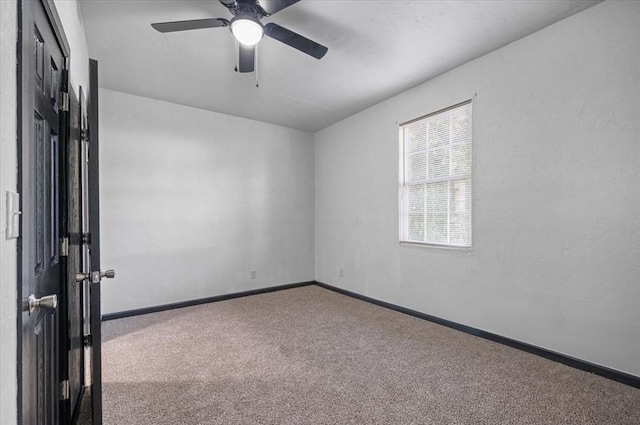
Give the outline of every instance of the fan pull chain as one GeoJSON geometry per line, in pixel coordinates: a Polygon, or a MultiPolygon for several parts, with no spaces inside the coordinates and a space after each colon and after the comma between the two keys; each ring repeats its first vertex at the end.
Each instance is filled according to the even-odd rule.
{"type": "Polygon", "coordinates": [[[259,74],[258,70],[259,68],[258,53],[259,49],[258,47],[259,43],[255,45],[255,62],[254,66],[255,70],[255,74],[256,80],[255,80],[257,89],[259,86],[259,74]]]}
{"type": "Polygon", "coordinates": [[[235,66],[234,70],[235,72],[239,72],[239,44],[238,40],[234,38],[235,40],[235,47],[234,51],[235,59],[235,66]]]}

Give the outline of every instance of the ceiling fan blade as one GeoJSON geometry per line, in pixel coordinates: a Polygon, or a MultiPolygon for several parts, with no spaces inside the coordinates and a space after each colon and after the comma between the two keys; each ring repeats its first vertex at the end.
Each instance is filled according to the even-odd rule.
{"type": "Polygon", "coordinates": [[[246,46],[238,42],[239,48],[239,55],[238,72],[243,73],[253,72],[255,68],[255,45],[251,46],[246,46]]]}
{"type": "Polygon", "coordinates": [[[328,48],[274,23],[269,23],[264,26],[264,33],[268,36],[292,47],[317,59],[321,59],[327,52],[328,48]]]}
{"type": "Polygon", "coordinates": [[[262,0],[258,1],[259,5],[267,14],[267,16],[273,15],[279,11],[288,7],[296,3],[301,0],[262,0]]]}
{"type": "Polygon", "coordinates": [[[222,18],[207,18],[209,19],[204,19],[180,21],[176,21],[150,24],[152,27],[158,31],[163,33],[180,31],[211,28],[220,27],[225,27],[229,25],[229,21],[222,18]]]}

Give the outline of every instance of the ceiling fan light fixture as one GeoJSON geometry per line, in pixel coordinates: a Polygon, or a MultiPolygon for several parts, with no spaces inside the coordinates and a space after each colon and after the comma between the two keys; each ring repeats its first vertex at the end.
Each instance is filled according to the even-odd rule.
{"type": "Polygon", "coordinates": [[[264,30],[262,24],[255,20],[243,17],[231,20],[231,31],[236,39],[244,45],[252,46],[258,43],[264,35],[264,30]]]}

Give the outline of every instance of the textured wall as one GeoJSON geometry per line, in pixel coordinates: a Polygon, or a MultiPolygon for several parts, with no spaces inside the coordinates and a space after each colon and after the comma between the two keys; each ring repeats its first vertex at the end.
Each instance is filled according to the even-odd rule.
{"type": "Polygon", "coordinates": [[[0,49],[1,53],[0,68],[0,342],[0,424],[12,425],[17,422],[17,371],[16,346],[17,336],[16,332],[17,278],[17,248],[16,239],[6,240],[6,191],[17,191],[17,186],[16,101],[16,70],[17,2],[7,1],[0,1],[0,49]]]}
{"type": "Polygon", "coordinates": [[[100,90],[100,127],[102,263],[104,268],[116,268],[117,278],[105,281],[102,287],[103,313],[109,313],[188,300],[270,286],[312,280],[314,271],[313,236],[313,138],[310,133],[107,90],[100,90]],[[257,270],[257,279],[250,279],[250,270],[257,270]]]}
{"type": "Polygon", "coordinates": [[[536,345],[640,376],[640,172],[640,71],[640,2],[607,1],[375,106],[316,134],[315,138],[316,182],[316,280],[536,345]],[[404,246],[398,245],[398,134],[396,124],[473,97],[474,118],[474,245],[472,251],[404,246]]]}

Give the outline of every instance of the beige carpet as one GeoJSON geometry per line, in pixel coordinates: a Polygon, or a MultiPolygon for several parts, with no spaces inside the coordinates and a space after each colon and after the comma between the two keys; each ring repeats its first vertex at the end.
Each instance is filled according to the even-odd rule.
{"type": "Polygon", "coordinates": [[[288,290],[112,321],[103,323],[103,381],[105,425],[224,424],[552,424],[640,424],[640,390],[523,352],[313,286],[288,290]]]}

